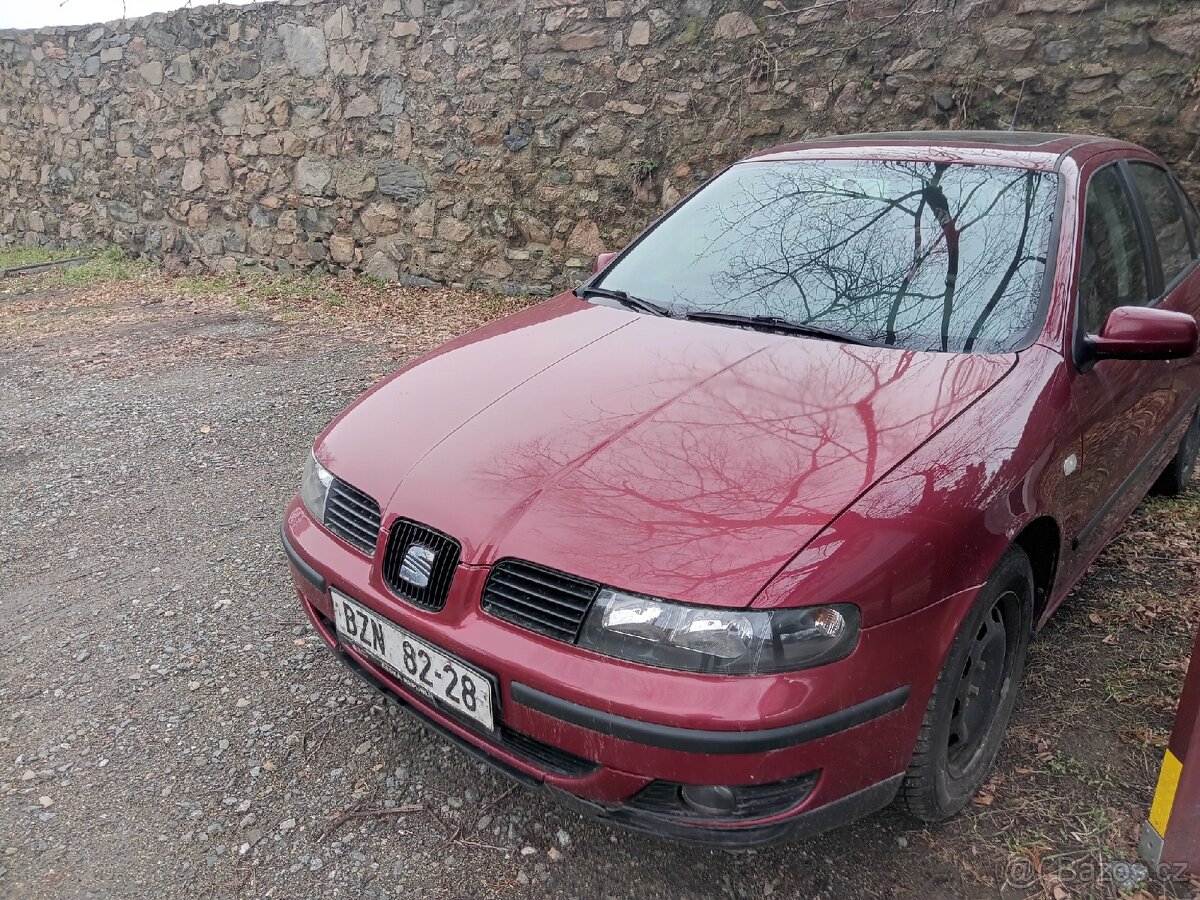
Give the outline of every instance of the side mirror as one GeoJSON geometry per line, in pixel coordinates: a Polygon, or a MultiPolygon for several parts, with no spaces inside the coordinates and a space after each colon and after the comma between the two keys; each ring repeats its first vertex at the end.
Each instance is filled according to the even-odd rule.
{"type": "Polygon", "coordinates": [[[606,252],[599,253],[595,261],[594,268],[594,273],[598,274],[619,254],[616,252],[606,252]]]}
{"type": "Polygon", "coordinates": [[[1195,319],[1189,314],[1153,308],[1128,306],[1115,308],[1108,316],[1098,336],[1088,336],[1085,341],[1091,359],[1160,360],[1186,358],[1196,353],[1200,337],[1195,319]]]}

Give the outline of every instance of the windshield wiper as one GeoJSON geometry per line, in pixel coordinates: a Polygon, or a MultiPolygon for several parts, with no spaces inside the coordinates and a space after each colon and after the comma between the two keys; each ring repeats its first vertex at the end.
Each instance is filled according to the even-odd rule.
{"type": "Polygon", "coordinates": [[[590,296],[602,297],[615,300],[628,308],[642,312],[665,317],[671,317],[672,313],[665,307],[651,301],[634,296],[625,291],[597,286],[583,286],[575,290],[576,296],[582,298],[590,296]]]}
{"type": "Polygon", "coordinates": [[[842,332],[816,325],[798,323],[778,316],[766,315],[745,315],[712,311],[696,310],[684,314],[685,320],[743,326],[758,330],[773,331],[832,340],[855,345],[873,345],[873,342],[842,332]]]}

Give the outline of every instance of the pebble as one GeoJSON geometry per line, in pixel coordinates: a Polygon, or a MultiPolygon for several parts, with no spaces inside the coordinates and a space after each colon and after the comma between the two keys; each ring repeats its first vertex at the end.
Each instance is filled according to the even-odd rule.
{"type": "Polygon", "coordinates": [[[1108,864],[1107,868],[1114,884],[1122,894],[1131,893],[1142,887],[1149,878],[1149,870],[1144,864],[1137,862],[1116,861],[1108,864]]]}

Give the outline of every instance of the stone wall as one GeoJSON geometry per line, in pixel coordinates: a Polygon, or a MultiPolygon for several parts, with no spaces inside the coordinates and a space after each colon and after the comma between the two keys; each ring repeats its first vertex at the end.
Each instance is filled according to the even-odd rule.
{"type": "Polygon", "coordinates": [[[233,271],[250,268],[356,270],[382,277],[544,290],[582,276],[599,250],[616,247],[720,167],[750,150],[808,134],[892,128],[1007,127],[1019,98],[1021,127],[1111,133],[1145,142],[1179,166],[1185,179],[1200,175],[1200,4],[1149,0],[664,0],[329,0],[243,7],[209,7],[90,27],[0,33],[0,241],[64,245],[114,242],[178,268],[233,271]]]}

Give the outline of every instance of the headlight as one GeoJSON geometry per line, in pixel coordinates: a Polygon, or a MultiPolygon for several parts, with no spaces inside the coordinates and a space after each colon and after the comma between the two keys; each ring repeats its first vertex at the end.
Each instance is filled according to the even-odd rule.
{"type": "Polygon", "coordinates": [[[847,657],[857,643],[860,624],[859,608],[851,604],[768,610],[736,610],[689,606],[604,588],[597,597],[582,628],[579,645],[600,653],[656,667],[716,674],[754,675],[809,668],[847,657]]]}
{"type": "Polygon", "coordinates": [[[318,463],[314,454],[310,453],[303,472],[300,494],[303,504],[317,521],[323,522],[327,494],[334,477],[331,473],[318,463]]]}

